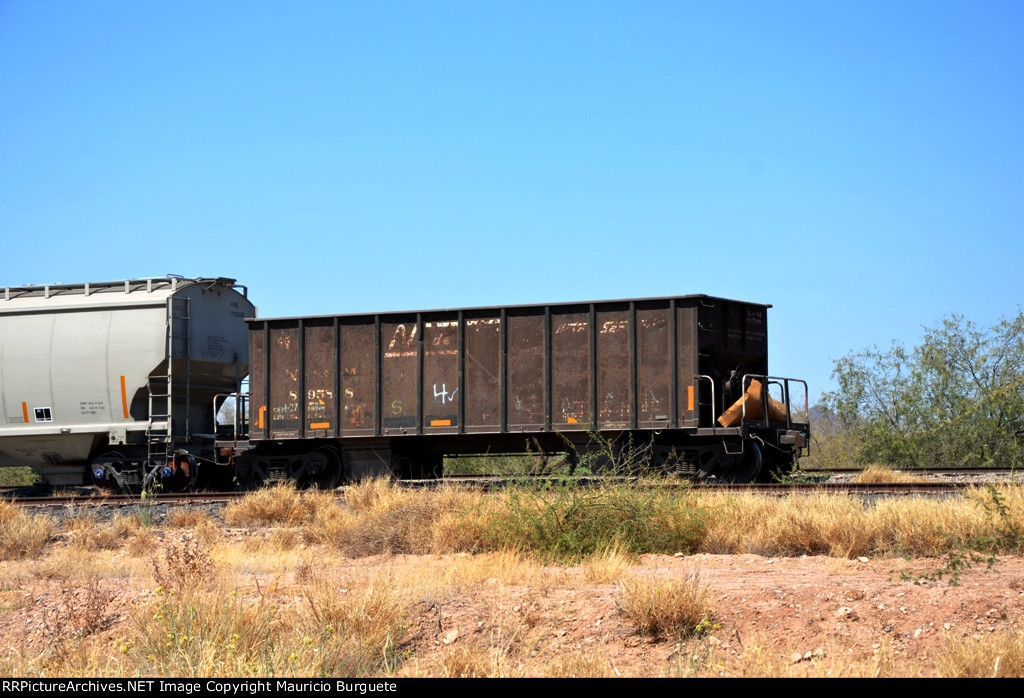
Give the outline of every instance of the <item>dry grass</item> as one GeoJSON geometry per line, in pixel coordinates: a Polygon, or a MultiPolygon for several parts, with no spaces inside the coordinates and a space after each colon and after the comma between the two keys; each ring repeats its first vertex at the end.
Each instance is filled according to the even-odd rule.
{"type": "Polygon", "coordinates": [[[455,572],[452,576],[452,583],[458,584],[463,583],[476,584],[496,581],[502,584],[532,587],[540,587],[551,583],[550,577],[552,573],[551,569],[540,564],[533,558],[526,554],[513,550],[504,550],[456,558],[454,566],[455,572]]]}
{"type": "Polygon", "coordinates": [[[1024,633],[1010,634],[1006,633],[984,639],[974,638],[969,639],[951,638],[948,646],[936,659],[936,665],[940,676],[951,678],[1019,678],[1024,677],[1024,633]]]}
{"type": "Polygon", "coordinates": [[[443,652],[440,668],[435,672],[412,669],[410,676],[437,676],[445,678],[509,678],[532,677],[557,678],[605,678],[619,676],[610,660],[594,652],[573,652],[563,656],[540,658],[524,658],[520,652],[510,652],[500,646],[470,646],[457,644],[443,652]]]}
{"type": "Polygon", "coordinates": [[[851,482],[873,484],[898,483],[913,483],[928,482],[926,478],[881,465],[873,465],[867,467],[851,479],[851,482]]]}
{"type": "Polygon", "coordinates": [[[166,526],[173,528],[182,528],[195,529],[205,527],[213,523],[213,519],[208,512],[202,509],[189,506],[185,506],[172,509],[168,514],[166,520],[166,526]]]}
{"type": "Polygon", "coordinates": [[[185,539],[177,543],[171,542],[165,547],[162,557],[153,557],[153,576],[158,588],[169,594],[186,594],[197,588],[200,588],[217,576],[213,560],[208,551],[193,539],[185,539]]]}
{"type": "Polygon", "coordinates": [[[167,514],[166,526],[172,529],[187,530],[196,539],[204,545],[209,547],[214,545],[224,537],[220,524],[206,511],[189,507],[184,507],[179,509],[173,509],[167,514]]]}
{"type": "Polygon", "coordinates": [[[888,499],[878,502],[874,508],[866,513],[872,523],[874,543],[872,552],[897,555],[936,557],[949,552],[956,544],[974,539],[990,528],[992,522],[979,501],[968,498],[954,499],[941,501],[928,498],[909,498],[904,500],[888,499]]]}
{"type": "Polygon", "coordinates": [[[986,488],[969,490],[964,497],[947,499],[917,498],[887,499],[874,503],[854,498],[821,494],[799,495],[776,499],[747,495],[710,494],[701,498],[707,511],[707,531],[702,547],[703,552],[773,555],[819,554],[847,558],[865,555],[897,555],[940,556],[987,539],[994,547],[994,552],[1017,552],[1020,542],[1007,532],[1015,527],[1018,531],[1024,528],[1024,499],[1018,486],[996,488],[1006,510],[1001,514],[994,510],[991,491],[986,488]]]}
{"type": "Polygon", "coordinates": [[[332,545],[349,555],[363,556],[387,553],[448,552],[470,545],[451,523],[463,511],[480,503],[480,495],[453,489],[443,489],[427,493],[398,487],[386,479],[365,481],[348,489],[340,501],[323,501],[313,508],[313,517],[303,536],[307,542],[332,545]]]}
{"type": "Polygon", "coordinates": [[[35,516],[27,514],[20,508],[7,502],[0,502],[0,560],[13,560],[37,557],[41,552],[52,535],[55,527],[52,521],[47,516],[35,516]]]}
{"type": "Polygon", "coordinates": [[[247,536],[240,541],[236,539],[232,541],[226,538],[209,546],[211,554],[217,562],[241,575],[268,575],[275,576],[284,574],[287,570],[296,569],[306,563],[310,567],[334,564],[340,556],[336,551],[319,546],[309,546],[301,543],[291,548],[278,548],[267,540],[275,537],[275,532],[271,531],[259,535],[247,536]]]}
{"type": "Polygon", "coordinates": [[[505,502],[501,497],[484,497],[468,492],[450,489],[441,494],[447,500],[442,503],[434,522],[432,545],[432,551],[436,553],[474,553],[494,549],[489,533],[490,527],[503,510],[505,502]]]}
{"type": "Polygon", "coordinates": [[[859,500],[825,495],[797,495],[783,499],[765,498],[752,495],[729,496],[713,495],[708,498],[709,504],[708,529],[702,548],[707,552],[722,553],[752,553],[766,555],[822,554],[845,557],[867,554],[875,537],[874,526],[868,521],[864,505],[859,500]]]}
{"type": "Polygon", "coordinates": [[[88,513],[67,520],[62,527],[71,534],[75,546],[88,550],[115,550],[128,543],[134,553],[145,549],[145,547],[131,543],[140,535],[145,542],[152,542],[152,532],[143,527],[138,517],[118,514],[108,521],[103,521],[94,513],[88,513]]]}
{"type": "Polygon", "coordinates": [[[499,648],[458,645],[446,651],[443,656],[440,675],[444,678],[481,678],[504,677],[508,676],[506,668],[508,662],[504,653],[499,648]]]}
{"type": "Polygon", "coordinates": [[[505,492],[485,497],[452,488],[427,493],[401,488],[386,480],[371,480],[349,488],[341,500],[328,493],[301,494],[284,487],[258,492],[226,508],[224,518],[229,525],[294,527],[293,532],[277,528],[251,544],[283,551],[302,544],[329,545],[350,556],[423,552],[437,553],[494,551],[510,548],[545,556],[588,559],[615,543],[622,553],[695,551],[771,555],[819,554],[847,558],[865,555],[943,555],[965,542],[988,538],[1012,552],[1013,537],[1005,535],[1007,528],[1024,529],[1024,497],[1016,485],[998,489],[1004,511],[996,512],[989,489],[970,490],[965,497],[947,500],[912,498],[868,503],[861,499],[823,494],[795,495],[781,499],[714,493],[689,494],[675,499],[632,493],[599,492],[582,494],[505,492]],[[629,522],[628,537],[623,532],[623,521],[629,522]]]}
{"type": "MultiPolygon", "coordinates": [[[[33,655],[0,657],[3,675],[161,676],[615,676],[619,672],[597,644],[587,651],[556,643],[551,627],[543,627],[541,608],[559,608],[582,579],[614,595],[622,617],[675,664],[674,674],[707,676],[739,671],[748,676],[904,676],[922,673],[921,665],[905,666],[880,653],[848,654],[836,647],[795,662],[776,638],[764,643],[744,637],[739,664],[716,655],[716,608],[698,576],[658,578],[653,570],[636,571],[635,557],[617,544],[614,530],[607,532],[605,545],[574,568],[542,564],[529,548],[492,547],[487,532],[509,499],[451,490],[428,492],[400,489],[386,482],[367,482],[350,489],[345,497],[280,489],[256,493],[224,510],[231,526],[254,527],[253,533],[224,532],[204,513],[179,509],[161,529],[143,527],[136,516],[116,516],[108,523],[86,515],[66,521],[68,554],[42,556],[53,529],[49,517],[0,503],[1,546],[13,544],[17,527],[44,532],[38,543],[16,545],[3,559],[35,558],[19,575],[65,589],[40,622],[46,646],[33,655]],[[442,641],[450,626],[444,613],[467,587],[484,600],[477,617],[450,646],[442,641]],[[418,661],[414,648],[440,646],[430,663],[418,661]],[[115,606],[107,606],[111,592],[131,589],[115,606]],[[114,610],[129,617],[110,635],[114,610]],[[423,556],[398,565],[392,556],[405,553],[423,556]],[[345,556],[368,556],[355,571],[345,556]]],[[[705,552],[755,552],[765,555],[828,554],[840,561],[862,554],[943,555],[958,547],[991,540],[1009,549],[1024,523],[1024,488],[1006,487],[945,499],[885,499],[869,505],[853,498],[804,495],[776,499],[715,493],[686,496],[687,503],[703,512],[705,552]]],[[[1022,636],[993,634],[982,639],[952,641],[934,664],[943,676],[1020,676],[1024,671],[1022,636]]],[[[661,505],[648,510],[670,530],[679,510],[661,505]]],[[[25,603],[14,591],[6,599],[25,603]]]]}
{"type": "Polygon", "coordinates": [[[147,602],[133,608],[131,631],[118,647],[136,672],[143,675],[195,676],[208,675],[212,677],[267,675],[274,672],[272,647],[276,621],[272,607],[260,598],[252,599],[245,598],[224,586],[224,578],[207,580],[206,586],[185,589],[179,594],[169,594],[158,587],[147,602]]]}
{"type": "Polygon", "coordinates": [[[309,518],[309,509],[304,504],[301,494],[289,485],[279,485],[260,490],[249,495],[237,502],[232,502],[224,507],[222,515],[225,523],[230,526],[245,527],[275,525],[298,526],[309,518]]]}
{"type": "Polygon", "coordinates": [[[635,563],[635,558],[624,551],[616,544],[612,544],[583,561],[582,565],[584,577],[587,581],[601,584],[618,582],[628,573],[635,563]]]}
{"type": "Polygon", "coordinates": [[[608,678],[616,676],[615,669],[611,662],[606,659],[589,654],[580,653],[571,655],[567,657],[555,659],[548,664],[543,674],[544,677],[555,678],[608,678]]]}
{"type": "Polygon", "coordinates": [[[113,622],[115,616],[107,613],[111,596],[102,588],[100,580],[95,577],[89,577],[76,589],[62,588],[60,601],[43,614],[41,634],[47,640],[47,649],[53,659],[67,661],[67,656],[81,639],[103,630],[113,622]]]}
{"type": "Polygon", "coordinates": [[[618,603],[620,611],[637,629],[641,635],[679,640],[712,632],[719,627],[713,623],[714,611],[709,592],[696,575],[688,575],[682,578],[630,578],[620,582],[621,597],[618,603]]]}
{"type": "Polygon", "coordinates": [[[308,606],[311,629],[325,635],[339,635],[357,644],[374,648],[382,657],[393,653],[401,637],[408,612],[408,603],[403,597],[404,588],[396,581],[388,570],[384,570],[370,580],[355,584],[332,578],[317,579],[308,585],[304,596],[308,606]]]}
{"type": "Polygon", "coordinates": [[[154,563],[154,580],[159,583],[145,602],[132,612],[132,631],[116,645],[131,673],[195,677],[268,676],[377,676],[393,672],[396,651],[407,613],[404,586],[385,571],[368,578],[339,578],[309,562],[299,594],[289,585],[246,580],[236,569],[211,559],[205,551],[187,541],[177,546],[170,546],[163,558],[154,563]]]}
{"type": "Polygon", "coordinates": [[[1024,486],[1017,484],[973,488],[966,493],[967,498],[979,505],[987,511],[991,522],[997,523],[1007,530],[1024,531],[1024,486]],[[996,497],[1003,508],[1002,512],[997,511],[996,497]]]}
{"type": "Polygon", "coordinates": [[[909,678],[924,676],[922,667],[897,659],[882,649],[862,648],[854,649],[841,646],[824,646],[811,653],[794,651],[776,637],[759,635],[745,639],[739,660],[730,664],[728,669],[720,663],[712,664],[704,674],[716,676],[740,678],[909,678]]]}

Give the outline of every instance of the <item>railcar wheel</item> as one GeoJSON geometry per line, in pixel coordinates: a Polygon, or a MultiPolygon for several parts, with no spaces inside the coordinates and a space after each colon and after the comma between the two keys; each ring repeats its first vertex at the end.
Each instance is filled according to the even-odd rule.
{"type": "Polygon", "coordinates": [[[240,491],[252,491],[261,488],[267,480],[270,469],[270,456],[258,448],[248,453],[243,455],[237,460],[235,470],[235,490],[240,491]]]}
{"type": "Polygon", "coordinates": [[[119,452],[111,451],[105,453],[93,460],[90,466],[90,479],[93,485],[106,489],[115,489],[123,486],[121,472],[126,466],[124,455],[119,452]]]}
{"type": "Polygon", "coordinates": [[[167,491],[176,492],[182,492],[194,487],[198,474],[198,465],[194,457],[185,451],[179,450],[174,453],[170,461],[161,466],[159,474],[160,483],[167,491]]]}
{"type": "Polygon", "coordinates": [[[413,465],[411,459],[406,456],[396,454],[393,456],[390,469],[391,475],[394,479],[405,480],[413,478],[413,465]]]}
{"type": "Polygon", "coordinates": [[[429,456],[424,459],[420,467],[420,477],[426,479],[436,479],[443,477],[444,464],[444,460],[443,456],[429,456]]]}
{"type": "Polygon", "coordinates": [[[233,465],[211,464],[207,463],[200,469],[194,489],[209,491],[230,491],[235,488],[235,474],[233,465]]]}
{"type": "Polygon", "coordinates": [[[733,484],[744,484],[753,481],[761,470],[762,458],[760,449],[754,441],[746,441],[743,448],[743,452],[725,464],[723,468],[717,475],[719,480],[733,484]]]}
{"type": "Polygon", "coordinates": [[[443,475],[444,463],[444,457],[438,455],[418,456],[413,458],[403,455],[394,458],[391,470],[393,477],[400,480],[433,479],[439,478],[443,475]]]}
{"type": "Polygon", "coordinates": [[[314,456],[322,456],[322,462],[315,468],[316,472],[303,480],[302,486],[324,490],[334,489],[339,484],[342,474],[342,464],[341,457],[337,450],[329,446],[323,446],[314,450],[314,456]]]}
{"type": "Polygon", "coordinates": [[[780,482],[785,480],[793,471],[795,464],[795,457],[791,454],[779,454],[774,458],[770,459],[766,458],[757,477],[757,482],[766,483],[780,482]]]}

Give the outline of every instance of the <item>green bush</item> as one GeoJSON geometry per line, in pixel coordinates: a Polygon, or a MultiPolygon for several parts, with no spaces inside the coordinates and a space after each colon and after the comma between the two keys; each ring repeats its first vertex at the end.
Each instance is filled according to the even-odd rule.
{"type": "Polygon", "coordinates": [[[511,490],[505,494],[504,506],[491,523],[484,537],[494,549],[511,548],[532,552],[542,558],[563,561],[575,561],[613,545],[630,554],[692,552],[698,549],[703,538],[705,527],[703,512],[688,505],[689,497],[653,489],[644,489],[623,485],[585,487],[560,487],[541,490],[525,487],[511,490]]]}
{"type": "Polygon", "coordinates": [[[981,329],[961,316],[949,316],[939,328],[925,329],[922,344],[910,350],[895,342],[888,351],[871,348],[836,360],[833,374],[840,387],[826,396],[824,408],[837,418],[844,429],[853,436],[858,463],[884,463],[906,468],[940,466],[1024,467],[1024,313],[1019,312],[1016,318],[981,329]]]}
{"type": "Polygon", "coordinates": [[[17,467],[6,467],[0,468],[0,486],[7,487],[13,487],[30,486],[38,484],[43,480],[28,467],[19,466],[17,467]]]}

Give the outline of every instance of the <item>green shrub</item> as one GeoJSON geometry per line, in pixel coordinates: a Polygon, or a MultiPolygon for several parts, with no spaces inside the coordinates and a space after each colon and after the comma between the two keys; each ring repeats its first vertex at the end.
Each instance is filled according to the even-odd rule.
{"type": "Polygon", "coordinates": [[[504,506],[497,509],[485,535],[493,549],[505,547],[533,552],[544,559],[575,561],[615,544],[628,554],[691,552],[699,548],[704,534],[703,512],[689,505],[689,498],[678,494],[623,485],[586,487],[561,487],[539,490],[525,487],[513,489],[504,494],[504,506]]]}

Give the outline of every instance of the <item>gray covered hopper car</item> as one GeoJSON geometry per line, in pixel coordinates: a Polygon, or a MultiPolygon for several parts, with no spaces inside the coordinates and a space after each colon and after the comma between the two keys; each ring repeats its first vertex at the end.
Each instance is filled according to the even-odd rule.
{"type": "Polygon", "coordinates": [[[101,485],[137,486],[156,479],[173,488],[188,487],[205,469],[229,482],[233,472],[214,465],[215,394],[237,392],[248,370],[247,318],[256,315],[243,287],[226,278],[155,278],[126,281],[0,288],[0,466],[29,466],[52,484],[81,484],[90,479],[101,485]]]}
{"type": "Polygon", "coordinates": [[[391,472],[406,478],[439,474],[445,456],[478,453],[513,453],[532,449],[567,453],[572,460],[613,448],[641,446],[649,450],[651,464],[692,477],[716,476],[730,481],[766,480],[789,469],[808,441],[808,425],[793,408],[794,399],[806,410],[807,390],[802,380],[769,377],[766,305],[694,295],[668,298],[374,314],[250,320],[250,444],[235,453],[239,480],[245,485],[286,478],[324,487],[372,472],[391,472]],[[760,409],[760,389],[773,396],[772,409],[760,409]]]}

